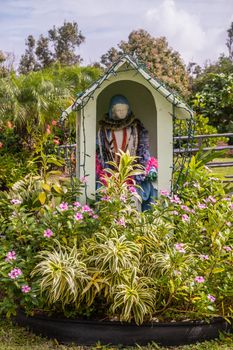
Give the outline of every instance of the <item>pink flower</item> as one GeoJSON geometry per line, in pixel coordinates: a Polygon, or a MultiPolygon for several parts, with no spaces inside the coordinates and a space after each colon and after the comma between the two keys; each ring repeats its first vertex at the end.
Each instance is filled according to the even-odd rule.
{"type": "Polygon", "coordinates": [[[23,202],[21,200],[17,199],[12,199],[10,202],[15,205],[21,204],[23,202]]]}
{"type": "Polygon", "coordinates": [[[31,291],[31,287],[27,285],[22,285],[21,290],[23,293],[29,293],[31,291]]]}
{"type": "Polygon", "coordinates": [[[21,269],[17,268],[15,268],[11,270],[8,274],[8,275],[11,279],[15,279],[19,277],[19,276],[23,274],[22,273],[21,269]]]}
{"type": "Polygon", "coordinates": [[[188,222],[190,218],[189,217],[187,214],[183,214],[182,217],[182,221],[184,222],[188,222]]]}
{"type": "Polygon", "coordinates": [[[182,243],[178,243],[176,244],[175,245],[175,249],[181,253],[185,253],[186,252],[184,248],[185,245],[182,243]]]}
{"type": "Polygon", "coordinates": [[[92,212],[92,210],[88,205],[84,205],[82,208],[82,212],[92,212]]]}
{"type": "Polygon", "coordinates": [[[130,185],[129,190],[131,193],[136,193],[137,191],[135,187],[131,186],[130,185]]]}
{"type": "Polygon", "coordinates": [[[228,252],[232,251],[232,248],[229,246],[224,246],[223,249],[228,252]]]}
{"type": "Polygon", "coordinates": [[[195,282],[199,283],[203,283],[205,280],[203,276],[196,276],[194,280],[195,280],[195,282]]]}
{"type": "Polygon", "coordinates": [[[100,217],[96,214],[95,214],[91,217],[94,219],[98,219],[100,217]]]}
{"type": "Polygon", "coordinates": [[[181,272],[178,270],[174,270],[174,275],[179,276],[181,275],[181,272]]]}
{"type": "Polygon", "coordinates": [[[217,200],[212,196],[209,196],[208,198],[204,200],[206,203],[211,202],[212,203],[216,203],[217,200]]]}
{"type": "Polygon", "coordinates": [[[233,209],[233,203],[230,204],[230,209],[233,209]]]}
{"type": "Polygon", "coordinates": [[[209,256],[207,255],[200,254],[202,255],[199,256],[201,260],[208,260],[209,258],[209,256]]]}
{"type": "Polygon", "coordinates": [[[168,197],[170,196],[170,192],[165,190],[161,190],[160,192],[161,196],[168,197]]]}
{"type": "Polygon", "coordinates": [[[59,208],[62,210],[60,211],[64,211],[68,210],[68,203],[64,202],[62,202],[59,206],[59,208]]]}
{"type": "Polygon", "coordinates": [[[44,237],[48,237],[49,238],[53,235],[53,231],[51,229],[48,229],[44,230],[44,237]]]}
{"type": "Polygon", "coordinates": [[[110,196],[103,196],[101,199],[101,201],[105,201],[110,202],[110,196]]]}
{"type": "Polygon", "coordinates": [[[173,212],[172,210],[172,214],[177,216],[178,215],[179,215],[178,211],[174,210],[173,212]]]}
{"type": "Polygon", "coordinates": [[[83,217],[82,213],[76,213],[75,216],[74,216],[77,221],[84,219],[83,218],[83,217]]]}
{"type": "Polygon", "coordinates": [[[54,126],[58,125],[57,124],[57,121],[56,120],[52,120],[51,124],[54,126]]]}
{"type": "Polygon", "coordinates": [[[216,298],[213,296],[209,294],[208,293],[207,297],[211,302],[215,302],[216,298]]]}
{"type": "Polygon", "coordinates": [[[121,219],[114,221],[119,225],[125,227],[126,226],[125,219],[123,218],[119,218],[121,219]]]}
{"type": "Polygon", "coordinates": [[[199,209],[203,209],[207,208],[207,205],[205,204],[198,203],[198,205],[197,205],[199,209]]]}
{"type": "Polygon", "coordinates": [[[73,203],[73,206],[78,207],[76,208],[81,207],[81,203],[77,201],[73,203]]]}
{"type": "Polygon", "coordinates": [[[121,194],[120,199],[124,204],[126,202],[127,198],[125,195],[122,195],[121,194]]]}
{"type": "Polygon", "coordinates": [[[190,209],[185,205],[181,205],[181,207],[180,205],[181,209],[187,212],[190,212],[190,209]]]}
{"type": "Polygon", "coordinates": [[[16,255],[15,251],[9,251],[6,255],[5,261],[16,260],[16,255]]]}
{"type": "Polygon", "coordinates": [[[176,204],[180,204],[181,202],[180,198],[176,195],[174,195],[174,197],[170,200],[171,202],[176,204]]]}

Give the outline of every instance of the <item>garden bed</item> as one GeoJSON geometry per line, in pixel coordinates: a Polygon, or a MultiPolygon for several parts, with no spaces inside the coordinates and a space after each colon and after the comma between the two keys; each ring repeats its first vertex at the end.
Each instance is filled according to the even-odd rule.
{"type": "Polygon", "coordinates": [[[230,327],[225,320],[219,318],[215,319],[208,323],[199,321],[190,322],[150,323],[139,326],[135,324],[124,324],[114,321],[99,321],[77,320],[62,318],[55,318],[43,316],[26,316],[23,312],[19,312],[14,320],[16,324],[26,327],[36,334],[48,337],[50,339],[55,339],[61,343],[68,344],[74,343],[80,345],[92,345],[96,343],[117,345],[120,344],[126,346],[141,345],[145,345],[151,342],[157,343],[163,346],[173,346],[189,344],[215,339],[219,336],[219,332],[230,332],[230,327]]]}

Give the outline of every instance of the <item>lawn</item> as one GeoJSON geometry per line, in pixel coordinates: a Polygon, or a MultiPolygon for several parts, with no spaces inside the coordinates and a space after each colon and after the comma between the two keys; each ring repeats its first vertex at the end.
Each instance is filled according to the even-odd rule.
{"type": "MultiPolygon", "coordinates": [[[[214,173],[214,174],[222,176],[232,175],[233,177],[233,166],[229,167],[211,167],[211,169],[214,173]]],[[[230,157],[226,158],[217,158],[212,161],[214,162],[233,162],[233,157],[230,157]]]]}
{"type": "MultiPolygon", "coordinates": [[[[82,350],[87,349],[87,347],[75,346],[68,346],[60,345],[55,341],[50,340],[50,341],[47,340],[34,335],[28,332],[24,329],[13,325],[8,321],[0,320],[0,350],[66,350],[82,350]]],[[[233,350],[233,337],[227,336],[223,340],[219,340],[210,342],[206,342],[201,344],[186,346],[169,348],[171,350],[224,350],[233,350]]],[[[152,349],[159,350],[167,350],[168,348],[163,348],[159,347],[155,344],[151,344],[146,347],[127,348],[133,350],[133,349],[152,350],[152,349]]],[[[90,347],[90,349],[100,350],[117,349],[116,347],[106,346],[101,346],[99,343],[94,346],[90,347]]]]}

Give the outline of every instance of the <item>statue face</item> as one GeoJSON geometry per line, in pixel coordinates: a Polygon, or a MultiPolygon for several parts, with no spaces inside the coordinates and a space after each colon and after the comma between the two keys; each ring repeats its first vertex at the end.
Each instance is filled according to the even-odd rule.
{"type": "Polygon", "coordinates": [[[128,110],[129,108],[127,104],[119,104],[121,103],[114,105],[112,109],[112,113],[113,117],[118,119],[122,119],[126,118],[127,114],[128,114],[128,110]]]}

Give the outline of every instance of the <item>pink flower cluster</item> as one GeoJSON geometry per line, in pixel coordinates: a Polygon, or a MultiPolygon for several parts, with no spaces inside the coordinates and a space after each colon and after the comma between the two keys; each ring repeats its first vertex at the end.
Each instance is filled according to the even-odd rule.
{"type": "Polygon", "coordinates": [[[31,287],[27,285],[22,285],[21,290],[24,294],[25,292],[25,294],[30,292],[31,291],[31,287]]]}
{"type": "Polygon", "coordinates": [[[44,237],[50,238],[53,234],[53,231],[51,229],[47,229],[45,230],[44,231],[44,237]]]}
{"type": "Polygon", "coordinates": [[[161,190],[160,193],[161,196],[168,197],[170,196],[170,192],[166,190],[161,190]]]}
{"type": "Polygon", "coordinates": [[[194,280],[196,281],[194,282],[200,283],[204,283],[205,281],[204,277],[202,276],[196,276],[194,280]]]}
{"type": "Polygon", "coordinates": [[[208,300],[212,302],[212,303],[215,302],[216,298],[213,296],[209,294],[207,296],[208,300]]]}
{"type": "Polygon", "coordinates": [[[209,203],[213,203],[213,204],[217,202],[217,200],[212,196],[210,196],[204,200],[204,202],[209,203]]]}
{"type": "Polygon", "coordinates": [[[16,259],[16,252],[14,251],[9,251],[6,255],[5,261],[17,260],[16,259]]]}
{"type": "Polygon", "coordinates": [[[207,207],[207,205],[203,203],[202,205],[202,203],[198,203],[198,205],[197,205],[199,209],[206,209],[207,207]]]}
{"type": "Polygon", "coordinates": [[[11,204],[16,205],[18,205],[22,203],[22,201],[18,199],[13,199],[9,202],[11,202],[11,204]]]}
{"type": "Polygon", "coordinates": [[[98,217],[98,215],[94,213],[93,209],[91,209],[88,205],[80,206],[82,205],[78,202],[74,202],[73,204],[75,208],[75,210],[78,210],[78,207],[80,211],[75,214],[74,216],[75,220],[79,221],[83,219],[85,213],[87,214],[94,219],[97,219],[98,217]]]}
{"type": "Polygon", "coordinates": [[[190,218],[187,214],[183,214],[182,217],[182,221],[185,222],[189,222],[190,218]]]}
{"type": "Polygon", "coordinates": [[[83,218],[83,214],[78,212],[78,213],[75,214],[74,218],[78,221],[82,220],[83,218]]]}
{"type": "Polygon", "coordinates": [[[69,207],[68,204],[69,203],[63,202],[59,205],[59,207],[61,211],[65,211],[68,210],[69,207]]]}
{"type": "Polygon", "coordinates": [[[205,260],[209,260],[209,256],[207,255],[202,254],[198,256],[200,257],[200,259],[204,261],[205,260]]]}
{"type": "Polygon", "coordinates": [[[21,269],[17,268],[15,268],[11,270],[8,274],[8,275],[11,279],[15,279],[19,277],[19,276],[23,274],[22,273],[21,269]]]}
{"type": "Polygon", "coordinates": [[[228,252],[231,252],[232,250],[233,249],[229,246],[224,246],[223,249],[228,252]]]}
{"type": "Polygon", "coordinates": [[[124,218],[120,218],[119,220],[115,220],[116,224],[117,224],[121,226],[126,227],[126,223],[124,218]]]}
{"type": "Polygon", "coordinates": [[[170,199],[171,203],[180,204],[181,202],[180,198],[176,195],[174,195],[174,196],[171,200],[170,199]]]}
{"type": "Polygon", "coordinates": [[[131,186],[128,188],[131,193],[136,193],[137,191],[135,187],[133,186],[131,186]]]}
{"type": "Polygon", "coordinates": [[[175,249],[181,253],[186,253],[186,249],[185,251],[184,246],[185,246],[184,243],[179,243],[175,244],[175,249]]]}

